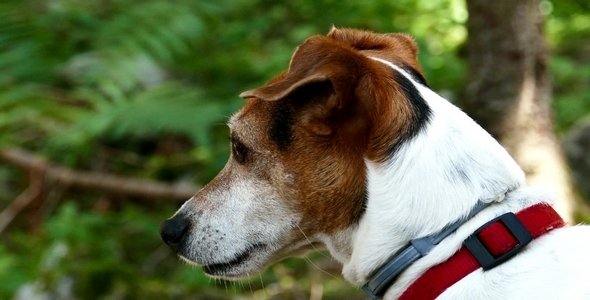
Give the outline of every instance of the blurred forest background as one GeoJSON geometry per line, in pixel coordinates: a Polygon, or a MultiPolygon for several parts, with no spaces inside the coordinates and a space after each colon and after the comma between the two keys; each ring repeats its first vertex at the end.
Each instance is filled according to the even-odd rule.
{"type": "MultiPolygon", "coordinates": [[[[200,269],[182,264],[158,237],[158,228],[188,197],[215,176],[229,156],[227,118],[244,103],[236,95],[262,83],[286,68],[294,48],[312,34],[326,34],[332,26],[364,28],[380,32],[407,32],[415,36],[421,49],[420,58],[429,84],[443,96],[461,105],[468,76],[466,50],[468,10],[464,0],[325,0],[280,2],[267,0],[1,0],[0,5],[0,299],[366,299],[361,290],[348,284],[339,276],[340,267],[325,254],[315,253],[278,264],[259,276],[236,283],[207,279],[200,269]]],[[[545,31],[551,54],[549,63],[554,89],[552,107],[557,136],[563,140],[574,130],[578,135],[590,111],[590,3],[585,0],[540,1],[538,9],[545,18],[545,31]]]]}

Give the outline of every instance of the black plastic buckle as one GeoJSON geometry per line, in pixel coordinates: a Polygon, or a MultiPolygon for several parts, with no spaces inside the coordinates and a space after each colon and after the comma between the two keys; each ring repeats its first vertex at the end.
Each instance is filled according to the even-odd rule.
{"type": "Polygon", "coordinates": [[[463,242],[465,246],[477,260],[484,270],[488,270],[506,261],[517,253],[532,240],[532,236],[515,214],[510,212],[502,215],[486,223],[477,230],[463,242]],[[498,221],[502,222],[504,225],[518,242],[516,246],[507,252],[498,257],[494,257],[480,240],[478,234],[487,227],[498,221]]]}

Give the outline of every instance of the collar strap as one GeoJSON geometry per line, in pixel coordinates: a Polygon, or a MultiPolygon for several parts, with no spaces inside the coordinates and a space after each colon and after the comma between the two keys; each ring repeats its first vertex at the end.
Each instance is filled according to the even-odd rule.
{"type": "Polygon", "coordinates": [[[539,237],[552,230],[565,226],[565,223],[553,208],[545,204],[536,204],[517,213],[507,213],[496,218],[485,224],[464,241],[464,246],[450,258],[446,261],[429,269],[406,290],[399,299],[404,300],[415,299],[426,300],[435,299],[449,287],[477,269],[489,270],[512,257],[533,239],[539,237]]]}
{"type": "Polygon", "coordinates": [[[479,201],[466,218],[457,221],[448,226],[440,232],[436,234],[411,240],[410,244],[396,255],[387,263],[377,270],[369,281],[362,287],[369,295],[373,299],[380,299],[383,294],[399,274],[417,260],[427,254],[445,238],[451,234],[459,227],[490,204],[479,201]]]}

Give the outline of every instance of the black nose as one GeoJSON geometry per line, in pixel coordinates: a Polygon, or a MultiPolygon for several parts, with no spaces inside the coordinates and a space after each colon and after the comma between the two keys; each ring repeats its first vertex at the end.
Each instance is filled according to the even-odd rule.
{"type": "Polygon", "coordinates": [[[180,243],[184,235],[188,229],[188,223],[187,219],[178,214],[173,217],[163,222],[160,226],[159,232],[164,242],[176,251],[176,246],[180,243]]]}

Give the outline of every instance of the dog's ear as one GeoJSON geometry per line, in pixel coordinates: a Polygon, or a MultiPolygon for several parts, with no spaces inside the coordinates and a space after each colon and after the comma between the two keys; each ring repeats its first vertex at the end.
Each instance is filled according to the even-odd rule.
{"type": "Polygon", "coordinates": [[[330,82],[329,75],[322,72],[318,72],[316,73],[303,75],[301,74],[295,74],[289,73],[281,80],[277,80],[261,87],[240,93],[240,98],[258,98],[267,101],[277,101],[288,97],[297,91],[317,83],[330,82]]]}
{"type": "MultiPolygon", "coordinates": [[[[343,95],[338,95],[335,90],[329,74],[323,71],[319,71],[314,73],[303,76],[299,74],[288,74],[283,79],[275,80],[268,84],[258,88],[241,93],[239,97],[248,98],[256,98],[267,101],[288,101],[294,105],[307,107],[301,117],[303,126],[319,136],[325,136],[330,135],[333,131],[333,124],[329,121],[330,117],[334,111],[342,107],[342,100],[343,95]]],[[[281,103],[276,105],[289,105],[281,103]]]]}
{"type": "Polygon", "coordinates": [[[340,49],[336,46],[332,45],[334,41],[328,38],[320,36],[316,36],[309,39],[303,44],[298,47],[292,58],[287,72],[263,86],[258,88],[241,93],[240,97],[245,98],[249,98],[253,97],[268,101],[275,101],[287,98],[296,92],[304,90],[307,87],[316,86],[316,84],[326,83],[326,86],[331,86],[336,97],[332,97],[335,102],[330,104],[336,107],[342,107],[345,101],[349,99],[354,89],[354,83],[356,82],[359,68],[358,57],[352,57],[354,53],[340,49]]]}
{"type": "Polygon", "coordinates": [[[380,34],[362,30],[342,28],[334,28],[328,33],[328,37],[343,43],[368,56],[380,58],[393,63],[416,75],[426,85],[421,66],[418,62],[418,47],[413,37],[407,34],[401,33],[390,33],[380,34]]]}
{"type": "Polygon", "coordinates": [[[332,39],[318,36],[309,39],[297,49],[292,58],[287,72],[272,80],[264,86],[241,93],[240,98],[256,98],[267,101],[279,101],[288,99],[295,105],[304,105],[310,109],[304,109],[308,115],[303,116],[306,125],[317,134],[326,135],[331,133],[336,124],[339,114],[353,104],[355,98],[354,94],[359,78],[368,73],[364,71],[365,67],[362,62],[365,58],[347,49],[339,49],[332,39]]]}

